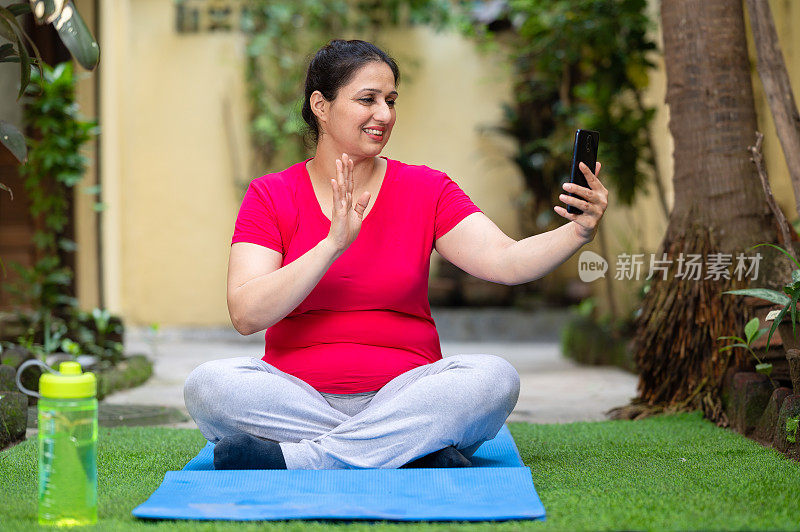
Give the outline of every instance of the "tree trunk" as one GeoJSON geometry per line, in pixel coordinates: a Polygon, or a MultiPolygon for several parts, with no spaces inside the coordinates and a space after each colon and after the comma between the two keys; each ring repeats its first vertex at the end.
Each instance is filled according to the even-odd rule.
{"type": "Polygon", "coordinates": [[[719,353],[717,336],[741,334],[745,320],[742,298],[721,293],[726,290],[747,286],[775,286],[763,279],[776,276],[770,267],[779,268],[781,277],[786,267],[767,246],[745,252],[750,245],[776,241],[776,231],[754,167],[749,158],[748,146],[753,142],[757,125],[746,44],[742,2],[728,0],[672,0],[661,4],[667,84],[666,100],[670,110],[670,128],[674,141],[674,183],[675,199],[666,234],[656,257],[665,252],[673,263],[665,280],[657,274],[644,300],[637,323],[633,354],[640,371],[638,404],[651,407],[652,411],[702,409],[707,417],[725,426],[727,422],[720,401],[721,382],[728,367],[746,363],[745,353],[737,349],[719,353]],[[734,270],[738,252],[750,257],[761,251],[762,256],[757,281],[737,280],[734,270]],[[702,269],[699,280],[676,278],[681,253],[701,255],[702,269]],[[730,279],[708,277],[713,253],[731,254],[730,279]]]}
{"type": "Polygon", "coordinates": [[[800,116],[794,99],[786,66],[781,50],[769,4],[766,0],[747,0],[748,11],[755,45],[758,57],[758,70],[774,120],[778,136],[787,164],[793,187],[797,209],[800,214],[800,116]]]}

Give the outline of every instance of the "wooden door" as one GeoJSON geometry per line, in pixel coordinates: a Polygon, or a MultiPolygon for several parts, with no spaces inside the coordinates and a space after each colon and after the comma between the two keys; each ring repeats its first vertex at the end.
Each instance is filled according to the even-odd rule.
{"type": "MultiPolygon", "coordinates": [[[[5,190],[0,190],[0,260],[4,261],[0,271],[0,285],[13,281],[20,276],[10,266],[11,261],[19,263],[24,267],[28,267],[34,264],[35,256],[35,248],[33,242],[34,225],[29,214],[29,202],[24,190],[18,172],[19,163],[14,157],[4,146],[0,145],[0,181],[12,189],[14,196],[12,201],[11,197],[5,190]],[[3,267],[6,271],[3,276],[3,267]]],[[[8,290],[3,287],[0,290],[0,311],[6,311],[11,310],[11,299],[8,290]]]]}
{"type": "MultiPolygon", "coordinates": [[[[0,145],[0,181],[10,187],[13,192],[13,201],[7,192],[0,189],[0,258],[3,262],[5,273],[0,265],[0,312],[10,311],[13,307],[9,291],[2,286],[6,282],[12,282],[20,276],[10,266],[10,262],[16,262],[25,267],[31,267],[39,257],[33,241],[33,236],[40,221],[33,220],[29,212],[29,200],[18,172],[19,163],[4,146],[0,145]]],[[[71,59],[69,53],[61,41],[52,25],[36,26],[32,20],[32,16],[28,15],[24,18],[25,28],[35,43],[45,63],[52,65],[71,59]]],[[[64,231],[64,237],[74,240],[74,203],[71,194],[68,200],[68,223],[64,231]]],[[[74,273],[75,263],[74,254],[61,251],[60,255],[62,264],[71,268],[74,273]]],[[[67,291],[68,295],[74,295],[74,281],[67,291]]],[[[31,135],[32,131],[25,131],[25,135],[31,135]]]]}

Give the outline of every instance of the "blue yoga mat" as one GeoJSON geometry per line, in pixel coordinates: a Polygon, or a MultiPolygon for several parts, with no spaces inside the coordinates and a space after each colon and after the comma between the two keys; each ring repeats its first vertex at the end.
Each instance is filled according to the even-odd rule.
{"type": "Polygon", "coordinates": [[[474,467],[464,468],[294,470],[268,470],[214,471],[213,466],[213,444],[209,442],[181,471],[168,471],[156,491],[132,512],[135,517],[151,519],[240,520],[337,519],[390,520],[406,521],[544,519],[545,511],[533,485],[530,468],[524,466],[508,429],[505,425],[495,438],[484,443],[471,458],[474,467]]]}

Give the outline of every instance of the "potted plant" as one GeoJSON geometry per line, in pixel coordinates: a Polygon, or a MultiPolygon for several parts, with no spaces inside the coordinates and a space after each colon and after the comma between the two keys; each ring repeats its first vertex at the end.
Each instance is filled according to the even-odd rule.
{"type": "Polygon", "coordinates": [[[791,273],[790,281],[783,288],[783,292],[762,288],[732,290],[723,292],[723,294],[730,294],[748,296],[767,301],[776,305],[775,309],[767,314],[766,321],[772,321],[767,339],[766,348],[768,352],[770,342],[775,331],[779,330],[784,347],[784,351],[788,361],[794,394],[800,394],[800,347],[796,334],[797,312],[797,304],[800,299],[800,262],[788,252],[779,246],[768,243],[762,243],[748,249],[753,249],[760,246],[769,246],[777,249],[789,257],[796,267],[791,273]]]}

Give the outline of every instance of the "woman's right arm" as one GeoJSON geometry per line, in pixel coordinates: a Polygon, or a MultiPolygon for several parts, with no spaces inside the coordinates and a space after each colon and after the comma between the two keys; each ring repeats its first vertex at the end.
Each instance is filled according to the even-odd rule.
{"type": "Polygon", "coordinates": [[[363,216],[371,198],[369,192],[364,192],[353,206],[353,161],[344,153],[341,160],[337,158],[337,179],[331,179],[333,200],[331,228],[327,237],[294,261],[282,267],[282,253],[260,245],[238,241],[232,245],[229,262],[227,289],[227,302],[232,324],[241,335],[248,335],[266,329],[284,318],[307,297],[333,263],[352,243],[360,231],[363,216]]]}
{"type": "Polygon", "coordinates": [[[276,251],[253,243],[237,242],[232,245],[229,262],[227,289],[227,302],[232,324],[241,335],[248,335],[266,329],[281,320],[299,305],[315,287],[328,269],[341,254],[327,239],[322,239],[319,243],[293,262],[281,267],[282,254],[276,251]]]}

